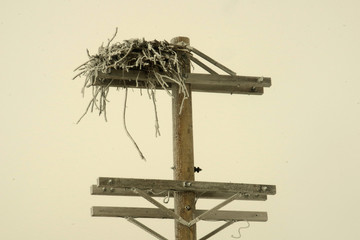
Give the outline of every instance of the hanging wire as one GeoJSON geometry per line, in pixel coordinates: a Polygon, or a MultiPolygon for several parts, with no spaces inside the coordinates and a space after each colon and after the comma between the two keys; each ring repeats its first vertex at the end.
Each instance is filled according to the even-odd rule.
{"type": "Polygon", "coordinates": [[[240,226],[238,229],[238,232],[239,236],[237,236],[231,235],[232,238],[236,238],[237,239],[241,238],[241,234],[240,231],[241,229],[245,229],[250,227],[250,224],[248,220],[246,220],[247,224],[247,226],[243,227],[240,226]]]}
{"type": "Polygon", "coordinates": [[[168,191],[168,195],[163,199],[163,201],[165,204],[169,203],[170,197],[170,191],[168,191]]]}
{"type": "Polygon", "coordinates": [[[152,190],[154,189],[149,189],[148,192],[154,195],[160,195],[166,192],[167,192],[167,196],[164,197],[163,202],[163,203],[167,204],[168,202],[169,204],[170,196],[171,191],[166,191],[168,190],[161,191],[157,193],[152,190]]]}

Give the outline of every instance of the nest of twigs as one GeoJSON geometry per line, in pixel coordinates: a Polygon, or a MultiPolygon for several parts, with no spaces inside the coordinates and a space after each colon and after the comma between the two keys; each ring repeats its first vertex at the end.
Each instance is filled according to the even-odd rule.
{"type": "MultiPolygon", "coordinates": [[[[110,88],[110,84],[107,85],[95,84],[99,81],[105,80],[98,77],[98,73],[110,73],[114,70],[122,70],[125,72],[132,70],[138,70],[147,74],[149,78],[145,83],[149,97],[153,100],[154,104],[156,121],[156,135],[159,135],[159,131],[155,100],[155,93],[156,87],[161,86],[170,95],[169,86],[168,82],[179,85],[179,89],[183,94],[183,101],[189,96],[185,84],[185,80],[183,77],[183,70],[189,61],[190,51],[183,45],[172,44],[166,41],[147,41],[144,39],[132,39],[121,42],[111,43],[115,38],[117,30],[113,37],[109,39],[107,45],[102,44],[99,48],[97,54],[91,55],[87,49],[89,60],[84,63],[74,70],[79,73],[73,79],[78,77],[85,76],[85,80],[82,92],[84,94],[86,88],[91,88],[92,92],[92,98],[89,103],[84,114],[81,117],[78,122],[90,111],[98,110],[99,115],[103,114],[106,121],[106,105],[108,101],[107,96],[110,88]]],[[[125,84],[126,94],[127,97],[127,89],[125,84]]]]}

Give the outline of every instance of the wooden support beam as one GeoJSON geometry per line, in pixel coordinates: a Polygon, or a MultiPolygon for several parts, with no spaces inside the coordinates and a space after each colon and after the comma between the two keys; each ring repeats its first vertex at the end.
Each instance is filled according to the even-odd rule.
{"type": "Polygon", "coordinates": [[[211,74],[191,73],[187,79],[187,82],[197,85],[209,85],[220,86],[218,85],[227,86],[236,86],[240,85],[250,87],[270,87],[271,85],[271,78],[265,77],[240,76],[217,75],[211,74]]]}
{"type": "Polygon", "coordinates": [[[162,240],[168,240],[168,239],[164,237],[150,228],[143,224],[133,218],[129,217],[125,218],[130,222],[147,232],[156,238],[162,240]]]}
{"type": "Polygon", "coordinates": [[[196,58],[192,56],[190,56],[190,60],[205,70],[211,74],[214,74],[218,75],[218,73],[213,70],[209,67],[196,58]]]}
{"type": "Polygon", "coordinates": [[[133,191],[143,197],[151,203],[158,207],[161,211],[171,217],[176,220],[176,223],[179,223],[183,225],[183,226],[187,226],[188,224],[188,222],[181,217],[183,216],[179,216],[178,213],[175,212],[170,210],[163,205],[158,202],[144,192],[144,191],[134,188],[133,191]]]}
{"type": "MultiPolygon", "coordinates": [[[[120,217],[127,218],[125,217],[140,218],[146,218],[169,219],[173,218],[159,209],[155,208],[144,208],[122,207],[111,207],[99,206],[95,206],[91,208],[91,216],[96,217],[120,217]]],[[[249,211],[230,211],[226,210],[222,211],[220,210],[206,215],[202,220],[207,221],[239,221],[266,222],[268,218],[267,212],[249,211]]],[[[195,210],[195,216],[197,217],[204,214],[208,210],[195,210]]],[[[168,210],[174,211],[174,209],[170,209],[168,210]]]]}
{"type": "MultiPolygon", "coordinates": [[[[193,133],[192,104],[192,88],[191,84],[187,83],[185,84],[188,94],[187,100],[183,101],[184,97],[184,93],[180,91],[178,84],[172,84],[172,111],[173,133],[173,176],[174,180],[189,181],[195,181],[194,168],[194,156],[193,133]]],[[[188,190],[187,191],[175,192],[174,199],[174,212],[187,222],[189,222],[194,218],[195,210],[195,193],[188,190]]],[[[175,221],[175,240],[196,240],[196,225],[189,226],[185,226],[178,221],[175,221]]],[[[171,40],[171,43],[176,44],[183,42],[188,45],[191,43],[188,37],[176,37],[171,40]]],[[[186,75],[190,73],[190,60],[188,60],[181,69],[182,75],[186,75]]],[[[181,53],[177,54],[181,57],[181,53]]]]}
{"type": "Polygon", "coordinates": [[[230,183],[196,181],[168,180],[143,179],[123,178],[119,178],[99,177],[98,180],[98,187],[106,187],[127,188],[131,189],[133,187],[144,190],[148,190],[153,189],[164,191],[164,190],[183,191],[191,191],[200,193],[207,192],[228,192],[238,193],[236,192],[244,193],[264,195],[276,195],[276,185],[256,184],[230,183]]]}
{"type": "MultiPolygon", "coordinates": [[[[267,77],[241,76],[235,76],[212,74],[188,73],[187,75],[186,82],[191,84],[191,90],[197,92],[227,93],[232,94],[240,94],[259,95],[263,94],[263,87],[271,87],[271,78],[267,77]]],[[[146,82],[151,79],[147,73],[139,71],[131,71],[127,72],[122,70],[112,70],[110,74],[98,72],[98,77],[94,83],[97,86],[125,87],[142,88],[146,88],[146,82]]],[[[169,90],[172,85],[170,80],[163,79],[169,84],[169,90]]],[[[162,89],[161,85],[156,88],[162,89]]]]}
{"type": "Polygon", "coordinates": [[[216,234],[226,228],[236,222],[232,221],[228,221],[230,222],[227,222],[221,226],[209,233],[203,237],[198,240],[204,240],[208,239],[216,234]]]}
{"type": "Polygon", "coordinates": [[[199,56],[213,64],[224,71],[233,76],[237,75],[236,74],[236,73],[231,70],[218,62],[213,59],[202,52],[195,48],[190,46],[190,45],[185,46],[191,51],[198,55],[199,56]]]}
{"type": "MultiPolygon", "coordinates": [[[[127,188],[107,187],[101,187],[94,185],[92,185],[90,190],[92,195],[96,195],[117,196],[139,196],[138,194],[134,193],[131,189],[127,188]]],[[[226,199],[230,197],[235,193],[232,192],[196,192],[196,198],[207,199],[226,199]]],[[[157,189],[152,189],[151,191],[147,191],[147,194],[152,197],[161,197],[163,198],[168,196],[173,197],[175,191],[169,191],[157,189]]],[[[239,196],[237,200],[246,200],[263,201],[267,200],[267,195],[252,194],[243,195],[239,196]]]]}
{"type": "Polygon", "coordinates": [[[195,224],[199,221],[204,219],[208,216],[212,214],[217,213],[219,209],[223,207],[233,201],[237,198],[239,197],[240,193],[237,193],[235,194],[229,198],[217,205],[211,209],[206,211],[195,218],[189,223],[189,226],[191,226],[195,224]]]}

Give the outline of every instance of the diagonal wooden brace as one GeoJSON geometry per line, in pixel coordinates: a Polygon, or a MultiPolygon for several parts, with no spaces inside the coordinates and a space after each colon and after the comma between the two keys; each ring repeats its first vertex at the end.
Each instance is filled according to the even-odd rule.
{"type": "Polygon", "coordinates": [[[163,240],[168,240],[168,239],[162,236],[153,230],[136,220],[133,218],[129,217],[125,219],[127,219],[127,220],[140,228],[152,235],[158,239],[163,240]]]}
{"type": "Polygon", "coordinates": [[[204,59],[216,66],[227,73],[232,76],[236,76],[236,73],[231,70],[218,62],[208,56],[197,49],[193,47],[189,46],[191,45],[186,45],[186,48],[193,52],[204,59]]]}
{"type": "Polygon", "coordinates": [[[198,240],[204,240],[208,239],[224,229],[229,226],[233,224],[234,223],[236,222],[234,221],[231,221],[227,222],[216,229],[209,233],[203,237],[198,240]]]}
{"type": "Polygon", "coordinates": [[[191,221],[189,223],[189,227],[195,224],[209,214],[210,214],[215,211],[216,211],[221,208],[238,198],[241,194],[242,193],[237,193],[235,194],[221,203],[209,210],[200,215],[191,221]]]}
{"type": "Polygon", "coordinates": [[[136,188],[132,188],[132,191],[136,193],[144,198],[157,207],[162,211],[168,215],[173,218],[180,223],[186,226],[189,226],[189,222],[186,221],[181,217],[174,212],[170,210],[155,200],[145,192],[142,190],[136,188]]]}
{"type": "Polygon", "coordinates": [[[192,56],[190,56],[190,60],[201,67],[205,70],[211,74],[219,75],[218,74],[218,73],[213,70],[209,67],[196,58],[192,56]]]}

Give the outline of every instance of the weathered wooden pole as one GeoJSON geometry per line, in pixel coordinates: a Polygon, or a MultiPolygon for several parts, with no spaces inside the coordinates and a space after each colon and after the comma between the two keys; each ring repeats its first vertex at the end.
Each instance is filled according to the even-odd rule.
{"type": "MultiPolygon", "coordinates": [[[[193,181],[195,180],[194,175],[194,161],[193,138],[192,106],[191,91],[191,84],[186,84],[189,96],[183,103],[183,93],[179,92],[179,88],[177,84],[173,84],[172,89],[173,98],[172,103],[173,136],[173,146],[174,180],[193,181]],[[180,112],[181,104],[182,105],[181,114],[180,112]]],[[[195,208],[195,192],[176,192],[174,195],[174,206],[175,212],[185,220],[189,222],[194,218],[195,208]]],[[[175,220],[175,240],[196,240],[196,225],[189,227],[183,225],[175,220]]],[[[171,40],[171,43],[176,44],[183,42],[190,45],[190,39],[186,37],[177,37],[171,40]]],[[[189,59],[183,70],[185,74],[190,72],[190,61],[189,59]]]]}

